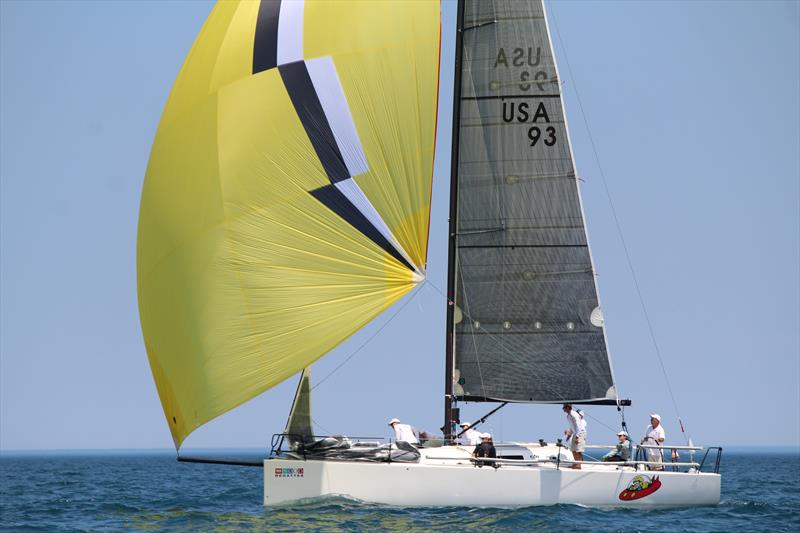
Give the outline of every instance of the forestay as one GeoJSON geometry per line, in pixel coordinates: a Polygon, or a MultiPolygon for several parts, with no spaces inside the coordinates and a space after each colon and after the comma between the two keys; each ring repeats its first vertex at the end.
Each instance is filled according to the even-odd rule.
{"type": "Polygon", "coordinates": [[[317,360],[404,295],[423,279],[425,273],[436,113],[440,31],[438,3],[288,0],[220,1],[212,11],[182,67],[165,108],[152,149],[141,200],[137,256],[140,317],[151,367],[176,448],[197,427],[281,382],[317,360]]]}
{"type": "Polygon", "coordinates": [[[464,7],[457,201],[455,352],[455,392],[458,399],[527,402],[590,401],[616,399],[580,200],[561,99],[561,88],[541,2],[467,0],[464,7]]]}

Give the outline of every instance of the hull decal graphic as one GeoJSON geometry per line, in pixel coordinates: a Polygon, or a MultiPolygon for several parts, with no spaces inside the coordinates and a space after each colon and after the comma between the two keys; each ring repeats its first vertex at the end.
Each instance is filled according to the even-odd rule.
{"type": "Polygon", "coordinates": [[[630,484],[619,494],[619,499],[623,501],[631,501],[640,499],[649,495],[657,491],[662,485],[658,476],[652,476],[638,475],[632,479],[630,484]]]}

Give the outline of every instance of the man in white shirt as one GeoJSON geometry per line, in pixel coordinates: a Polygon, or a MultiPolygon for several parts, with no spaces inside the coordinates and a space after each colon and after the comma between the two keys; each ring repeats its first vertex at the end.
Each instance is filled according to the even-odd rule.
{"type": "MultiPolygon", "coordinates": [[[[645,435],[640,444],[657,446],[662,445],[665,441],[665,431],[661,423],[661,417],[657,414],[650,414],[651,422],[646,429],[645,435]]],[[[663,463],[663,450],[659,449],[647,449],[647,462],[663,463]]],[[[649,470],[663,470],[663,466],[659,465],[649,465],[649,470]]]]}
{"type": "Polygon", "coordinates": [[[395,441],[404,441],[413,444],[418,444],[418,440],[411,426],[407,424],[402,424],[399,419],[394,418],[389,422],[389,426],[393,428],[395,432],[395,441]]]}
{"type": "MultiPolygon", "coordinates": [[[[564,404],[562,408],[566,415],[569,426],[564,432],[566,436],[566,440],[570,443],[569,448],[573,455],[574,461],[583,461],[583,452],[585,448],[586,430],[585,422],[582,424],[580,415],[573,409],[571,404],[564,404]]],[[[576,464],[572,465],[572,469],[581,469],[581,464],[576,464]]]]}
{"type": "Polygon", "coordinates": [[[461,444],[469,446],[475,446],[481,443],[481,433],[471,428],[469,423],[464,422],[459,425],[464,432],[461,437],[461,444]]]}

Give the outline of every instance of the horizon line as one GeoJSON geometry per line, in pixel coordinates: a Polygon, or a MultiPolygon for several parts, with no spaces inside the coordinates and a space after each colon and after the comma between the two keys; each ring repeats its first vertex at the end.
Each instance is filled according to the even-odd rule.
{"type": "MultiPolygon", "coordinates": [[[[178,451],[170,447],[142,447],[140,448],[23,448],[8,449],[0,448],[0,456],[7,455],[27,455],[52,454],[61,455],[87,453],[93,454],[104,453],[149,453],[168,454],[178,456],[178,451]]],[[[723,451],[762,451],[766,452],[773,451],[793,451],[800,454],[800,443],[796,444],[778,445],[734,445],[722,446],[723,451]]],[[[212,453],[233,452],[257,452],[267,454],[267,447],[187,447],[180,450],[181,454],[192,452],[208,452],[212,453]]]]}

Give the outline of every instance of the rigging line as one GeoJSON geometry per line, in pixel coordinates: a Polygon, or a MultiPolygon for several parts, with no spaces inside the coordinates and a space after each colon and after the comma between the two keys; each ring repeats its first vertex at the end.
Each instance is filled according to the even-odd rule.
{"type": "MultiPolygon", "coordinates": [[[[594,421],[613,432],[616,430],[595,417],[581,410],[594,421]]],[[[426,282],[438,293],[447,300],[446,294],[433,283],[426,279],[426,282]]],[[[488,332],[484,333],[491,339],[501,340],[498,337],[488,332]]],[[[473,319],[466,311],[462,310],[464,317],[472,321],[473,319]]],[[[555,395],[559,396],[562,401],[567,402],[563,395],[562,395],[556,391],[553,391],[555,395]]],[[[507,350],[502,343],[498,343],[504,351],[508,351],[507,350]]],[[[477,351],[476,353],[476,359],[477,357],[477,351]]]]}
{"type": "Polygon", "coordinates": [[[313,391],[331,377],[336,372],[346,364],[368,344],[399,315],[400,312],[415,298],[427,281],[427,278],[414,290],[410,298],[407,299],[391,316],[387,321],[383,324],[343,361],[332,370],[315,385],[310,389],[313,391]]]}
{"type": "Polygon", "coordinates": [[[581,412],[585,415],[590,418],[595,422],[608,429],[613,432],[615,432],[615,428],[613,428],[585,411],[585,410],[581,409],[581,412]]]}
{"type": "Polygon", "coordinates": [[[615,208],[606,178],[601,165],[597,149],[587,119],[577,86],[576,80],[572,72],[566,51],[553,10],[550,10],[556,32],[573,87],[580,112],[584,123],[601,179],[611,210],[613,218],[624,252],[628,267],[632,277],[638,298],[664,379],[682,431],[685,437],[684,427],[678,407],[665,367],[650,319],[633,265],[629,250],[623,234],[620,221],[615,208]]]}
{"type": "Polygon", "coordinates": [[[331,436],[335,435],[335,434],[320,424],[312,417],[311,419],[312,423],[322,429],[325,434],[329,436],[331,436]]]}

